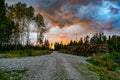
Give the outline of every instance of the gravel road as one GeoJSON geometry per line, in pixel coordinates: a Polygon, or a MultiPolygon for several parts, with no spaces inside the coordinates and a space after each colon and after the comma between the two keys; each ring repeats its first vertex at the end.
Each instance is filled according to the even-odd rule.
{"type": "Polygon", "coordinates": [[[21,70],[26,69],[28,70],[23,76],[21,80],[99,80],[99,78],[93,73],[89,71],[88,72],[86,68],[85,68],[88,64],[85,57],[81,57],[65,54],[59,53],[58,54],[55,50],[52,54],[48,55],[32,57],[21,58],[5,59],[0,59],[0,69],[5,70],[3,69],[8,70],[21,70]],[[85,75],[90,74],[90,76],[94,77],[94,79],[89,79],[91,78],[85,75]]]}

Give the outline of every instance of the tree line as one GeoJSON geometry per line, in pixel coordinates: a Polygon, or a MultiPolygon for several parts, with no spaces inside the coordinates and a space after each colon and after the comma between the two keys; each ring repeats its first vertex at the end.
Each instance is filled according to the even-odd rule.
{"type": "Polygon", "coordinates": [[[30,26],[31,24],[34,25],[37,33],[37,43],[39,44],[43,44],[43,36],[44,38],[43,34],[47,31],[47,29],[44,23],[44,19],[42,15],[40,13],[36,14],[35,15],[35,11],[33,7],[32,6],[28,6],[27,4],[19,2],[15,4],[11,5],[5,4],[5,0],[0,0],[0,51],[11,50],[17,50],[23,47],[23,46],[27,46],[31,45],[30,40],[30,32],[31,34],[30,26]]]}
{"type": "Polygon", "coordinates": [[[80,38],[80,40],[78,41],[73,40],[75,41],[73,41],[71,40],[68,45],[64,45],[61,43],[55,43],[55,50],[60,50],[64,52],[65,51],[70,52],[68,53],[78,54],[78,55],[83,53],[83,55],[88,55],[86,54],[90,55],[89,54],[91,55],[93,53],[106,53],[111,52],[109,53],[114,52],[120,52],[120,36],[114,35],[110,36],[106,36],[102,31],[101,33],[97,33],[91,37],[88,36],[88,35],[85,37],[84,38],[80,38]]]}

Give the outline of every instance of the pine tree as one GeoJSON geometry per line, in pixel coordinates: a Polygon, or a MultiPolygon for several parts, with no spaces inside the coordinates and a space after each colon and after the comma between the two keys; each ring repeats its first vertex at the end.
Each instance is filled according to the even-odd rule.
{"type": "Polygon", "coordinates": [[[91,38],[87,35],[84,39],[84,44],[89,44],[89,38],[91,38]]]}
{"type": "Polygon", "coordinates": [[[5,20],[4,22],[5,18],[5,15],[6,17],[5,12],[5,1],[4,0],[0,0],[0,46],[2,46],[2,43],[3,39],[2,41],[3,35],[3,28],[4,24],[5,20]]]}
{"type": "Polygon", "coordinates": [[[4,50],[2,48],[11,44],[11,39],[12,33],[14,26],[14,22],[9,19],[6,15],[6,11],[5,0],[0,0],[1,5],[0,6],[0,49],[4,50]]]}
{"type": "Polygon", "coordinates": [[[45,38],[44,46],[47,48],[49,48],[50,45],[48,40],[46,39],[45,38]]]}
{"type": "Polygon", "coordinates": [[[78,43],[80,47],[81,46],[83,45],[83,39],[81,37],[78,43]]]}

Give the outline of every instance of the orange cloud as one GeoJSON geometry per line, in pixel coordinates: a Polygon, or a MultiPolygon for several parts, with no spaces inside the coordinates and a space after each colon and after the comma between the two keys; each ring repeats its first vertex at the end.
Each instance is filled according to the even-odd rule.
{"type": "Polygon", "coordinates": [[[112,23],[111,22],[107,23],[102,23],[102,21],[96,20],[95,16],[96,18],[95,12],[97,15],[97,8],[93,8],[95,7],[99,7],[97,6],[98,4],[100,8],[100,4],[102,0],[96,1],[98,0],[86,0],[88,1],[82,0],[71,0],[67,1],[61,0],[54,0],[52,1],[47,0],[45,1],[43,1],[44,4],[40,3],[39,5],[35,5],[36,14],[37,13],[39,13],[43,15],[45,20],[49,21],[48,22],[47,24],[46,22],[46,26],[50,25],[50,29],[48,33],[46,33],[51,43],[52,42],[59,42],[63,41],[64,43],[68,43],[71,39],[74,40],[76,40],[76,35],[79,38],[87,35],[97,33],[95,32],[100,32],[105,30],[106,31],[111,31],[119,29],[120,30],[119,28],[114,28],[114,30],[111,26],[112,23]],[[62,31],[63,30],[67,33],[62,33],[62,31]],[[56,30],[52,31],[50,31],[54,28],[56,30]],[[47,1],[50,2],[50,3],[47,3],[47,2],[47,1]],[[43,5],[46,4],[46,2],[48,5],[43,5]],[[59,28],[58,30],[55,28],[59,28]],[[96,5],[94,5],[95,3],[96,5]],[[72,29],[71,27],[72,25],[72,29]],[[90,4],[91,3],[93,4],[90,4]],[[89,4],[91,5],[88,5],[89,4]],[[84,9],[85,8],[87,9],[84,9]],[[79,27],[76,27],[77,26],[79,27]]]}
{"type": "Polygon", "coordinates": [[[54,13],[52,12],[47,12],[49,11],[53,11],[52,9],[47,11],[47,10],[44,9],[39,11],[39,9],[38,5],[35,5],[34,7],[36,11],[36,13],[39,13],[44,16],[44,18],[48,20],[52,27],[60,26],[59,27],[61,28],[68,27],[72,25],[79,25],[84,28],[87,29],[91,30],[95,30],[96,29],[93,25],[92,26],[93,22],[92,20],[81,20],[76,17],[75,14],[70,13],[72,14],[69,13],[69,14],[59,10],[54,10],[54,13]]]}

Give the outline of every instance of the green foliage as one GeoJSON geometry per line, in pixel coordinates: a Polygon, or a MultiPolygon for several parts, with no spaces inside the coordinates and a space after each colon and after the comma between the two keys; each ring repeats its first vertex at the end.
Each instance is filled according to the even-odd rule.
{"type": "Polygon", "coordinates": [[[4,58],[10,58],[21,57],[34,56],[39,56],[49,54],[53,52],[49,50],[37,50],[29,49],[25,49],[27,50],[23,50],[13,51],[9,51],[5,53],[6,54],[1,57],[4,58]]]}
{"type": "Polygon", "coordinates": [[[0,23],[3,19],[4,21],[5,16],[5,12],[6,14],[5,9],[6,11],[5,6],[5,0],[0,0],[1,5],[0,6],[0,12],[1,10],[0,15],[0,23]]]}
{"type": "Polygon", "coordinates": [[[0,72],[0,79],[3,80],[9,80],[9,76],[3,72],[0,72]]]}
{"type": "Polygon", "coordinates": [[[68,45],[69,46],[77,46],[81,44],[82,46],[82,41],[76,42],[78,41],[72,41],[72,39],[68,45]]]}
{"type": "Polygon", "coordinates": [[[50,46],[50,44],[48,40],[46,38],[44,44],[45,48],[49,48],[50,46]]]}
{"type": "Polygon", "coordinates": [[[97,66],[102,67],[107,67],[108,70],[114,70],[115,69],[117,65],[113,62],[114,61],[109,58],[111,57],[100,55],[90,60],[90,62],[97,66]]]}
{"type": "Polygon", "coordinates": [[[0,6],[0,12],[1,10],[0,15],[0,49],[1,51],[1,47],[7,45],[9,43],[11,35],[12,35],[12,31],[14,26],[14,22],[13,22],[7,18],[6,13],[5,0],[0,0],[1,5],[0,6]]]}
{"type": "Polygon", "coordinates": [[[102,44],[107,42],[107,38],[102,31],[101,33],[97,33],[94,35],[93,36],[90,41],[91,44],[102,44]]]}
{"type": "Polygon", "coordinates": [[[39,44],[43,44],[43,36],[44,38],[43,33],[46,32],[46,28],[44,23],[44,19],[42,15],[41,14],[37,14],[35,18],[34,19],[37,25],[37,41],[39,44]]]}
{"type": "Polygon", "coordinates": [[[100,53],[106,53],[111,52],[109,53],[114,52],[120,52],[120,36],[114,35],[110,36],[107,38],[106,34],[105,36],[103,32],[99,33],[97,33],[90,38],[88,37],[90,36],[86,36],[84,39],[84,41],[81,37],[79,41],[72,41],[71,39],[70,43],[64,48],[63,46],[62,50],[59,49],[61,49],[61,45],[64,45],[62,44],[58,44],[60,43],[55,44],[55,49],[59,50],[66,53],[72,54],[80,56],[89,56],[98,55],[100,53]]]}
{"type": "Polygon", "coordinates": [[[120,71],[119,73],[120,69],[120,53],[113,53],[109,54],[99,55],[98,56],[91,58],[87,61],[92,64],[94,65],[87,67],[91,70],[94,71],[98,74],[99,74],[99,75],[101,79],[102,80],[120,80],[120,71]]]}
{"type": "Polygon", "coordinates": [[[89,36],[87,35],[84,39],[84,44],[87,44],[88,46],[89,42],[89,36]]]}
{"type": "Polygon", "coordinates": [[[55,43],[55,45],[54,46],[56,51],[63,49],[66,49],[66,45],[62,44],[62,42],[60,43],[55,43]]]}
{"type": "Polygon", "coordinates": [[[27,70],[13,70],[9,71],[0,71],[0,80],[21,80],[21,78],[27,70]]]}
{"type": "Polygon", "coordinates": [[[109,35],[109,38],[107,42],[108,46],[110,52],[120,52],[120,36],[114,35],[111,37],[109,35]]]}
{"type": "Polygon", "coordinates": [[[120,53],[113,53],[107,56],[111,57],[109,58],[111,59],[116,63],[120,65],[120,53]]]}
{"type": "Polygon", "coordinates": [[[110,71],[105,68],[106,67],[93,66],[89,66],[88,68],[93,71],[97,73],[100,77],[100,80],[120,80],[120,73],[114,71],[110,71]]]}
{"type": "Polygon", "coordinates": [[[44,24],[44,20],[42,15],[40,14],[35,15],[34,13],[35,11],[33,7],[31,6],[27,6],[27,4],[20,2],[17,3],[12,5],[5,5],[5,0],[0,0],[1,5],[0,6],[0,12],[1,10],[0,17],[0,51],[5,52],[3,51],[14,50],[20,50],[21,48],[21,46],[25,45],[29,46],[30,44],[30,39],[29,37],[31,32],[30,31],[30,24],[32,24],[37,26],[35,27],[37,31],[37,41],[40,43],[42,43],[44,35],[43,37],[43,33],[44,34],[46,30],[46,26],[44,24]],[[9,46],[14,46],[12,47],[9,46]]]}

